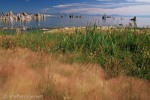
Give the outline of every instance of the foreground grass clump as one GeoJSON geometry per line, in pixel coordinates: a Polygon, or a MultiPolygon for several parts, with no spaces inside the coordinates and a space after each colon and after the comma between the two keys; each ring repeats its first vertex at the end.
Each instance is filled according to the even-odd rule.
{"type": "Polygon", "coordinates": [[[145,80],[132,78],[134,77],[121,76],[114,78],[107,78],[107,74],[104,71],[99,65],[95,64],[81,64],[77,63],[69,64],[63,63],[57,60],[57,57],[52,54],[48,54],[43,52],[34,52],[30,50],[26,49],[14,48],[16,49],[9,49],[5,50],[0,48],[0,96],[2,99],[7,96],[7,100],[16,100],[14,99],[21,100],[150,100],[150,91],[149,82],[145,80]],[[34,97],[26,97],[29,96],[38,96],[38,98],[34,97]]]}
{"type": "Polygon", "coordinates": [[[86,63],[95,63],[99,64],[104,68],[105,72],[109,74],[110,77],[114,77],[119,75],[122,74],[133,76],[140,78],[145,79],[150,81],[150,29],[144,30],[125,28],[126,29],[106,28],[105,29],[101,28],[97,29],[94,25],[94,27],[87,27],[86,29],[80,30],[76,30],[70,34],[71,33],[64,33],[57,31],[57,33],[44,33],[37,30],[32,32],[17,34],[7,34],[3,32],[0,32],[0,46],[6,49],[11,48],[21,47],[22,48],[28,48],[34,51],[43,51],[48,53],[52,53],[58,55],[63,55],[63,58],[60,57],[62,56],[58,56],[61,60],[67,62],[71,63],[75,62],[86,63]]]}

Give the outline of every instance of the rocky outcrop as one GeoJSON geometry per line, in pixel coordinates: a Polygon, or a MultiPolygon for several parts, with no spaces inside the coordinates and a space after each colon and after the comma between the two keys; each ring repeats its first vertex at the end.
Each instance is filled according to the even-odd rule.
{"type": "Polygon", "coordinates": [[[133,17],[135,18],[129,19],[132,21],[136,21],[136,16],[133,17]]]}
{"type": "Polygon", "coordinates": [[[21,27],[22,25],[23,30],[26,29],[25,24],[26,23],[31,22],[29,21],[34,20],[39,21],[45,19],[46,16],[42,14],[37,13],[37,14],[28,15],[26,12],[20,13],[19,13],[16,15],[12,13],[14,12],[10,11],[11,12],[7,13],[2,12],[0,15],[0,22],[4,24],[4,25],[7,24],[11,25],[11,29],[15,28],[14,27],[14,23],[16,22],[20,23],[21,27]]]}
{"type": "Polygon", "coordinates": [[[5,19],[5,15],[4,12],[2,12],[0,18],[1,19],[5,19]]]}
{"type": "Polygon", "coordinates": [[[70,14],[69,18],[84,18],[80,15],[81,16],[77,15],[75,16],[71,15],[70,14]]]}
{"type": "Polygon", "coordinates": [[[107,16],[105,13],[102,17],[103,20],[106,20],[107,16]]]}
{"type": "Polygon", "coordinates": [[[28,15],[26,12],[20,13],[22,14],[19,13],[16,15],[15,16],[11,10],[10,12],[5,14],[3,11],[1,14],[0,19],[9,20],[19,20],[32,19],[44,19],[45,17],[45,15],[37,13],[37,14],[28,15]]]}
{"type": "Polygon", "coordinates": [[[37,19],[44,19],[45,17],[45,15],[38,13],[35,14],[34,15],[33,13],[32,18],[37,19]]]}

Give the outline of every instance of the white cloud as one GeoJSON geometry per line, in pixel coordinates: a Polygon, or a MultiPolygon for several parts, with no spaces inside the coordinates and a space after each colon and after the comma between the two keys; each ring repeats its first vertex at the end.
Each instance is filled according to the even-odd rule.
{"type": "Polygon", "coordinates": [[[52,7],[59,8],[63,8],[73,6],[71,5],[68,4],[64,5],[58,5],[52,7]]]}
{"type": "Polygon", "coordinates": [[[70,7],[83,8],[90,8],[88,7],[93,8],[104,8],[117,7],[121,7],[133,5],[136,5],[138,3],[108,3],[98,4],[100,3],[96,4],[84,3],[69,3],[71,4],[57,5],[52,7],[57,8],[65,8],[70,7]]]}
{"type": "Polygon", "coordinates": [[[110,9],[96,8],[81,8],[66,10],[61,11],[61,13],[67,13],[67,14],[71,13],[75,13],[88,14],[93,14],[91,15],[100,14],[105,14],[103,13],[108,14],[112,14],[127,15],[149,15],[149,13],[150,5],[139,5],[135,6],[125,7],[110,9]]]}
{"type": "Polygon", "coordinates": [[[133,2],[150,2],[150,0],[128,0],[126,1],[133,2]]]}
{"type": "MultiPolygon", "coordinates": [[[[128,15],[150,15],[149,11],[150,7],[150,3],[133,2],[119,3],[99,3],[93,4],[95,3],[82,2],[84,3],[73,3],[61,5],[52,6],[55,8],[60,9],[60,12],[63,13],[68,13],[66,14],[73,13],[88,14],[92,15],[101,14],[111,14],[128,15]]],[[[147,1],[145,0],[126,0],[129,1],[147,1]]]]}
{"type": "Polygon", "coordinates": [[[72,3],[70,4],[58,5],[52,7],[59,8],[63,8],[76,6],[85,6],[87,4],[85,3],[72,3]]]}

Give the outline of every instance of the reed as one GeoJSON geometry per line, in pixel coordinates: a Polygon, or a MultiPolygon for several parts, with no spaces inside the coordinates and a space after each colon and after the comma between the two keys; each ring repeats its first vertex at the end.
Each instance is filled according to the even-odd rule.
{"type": "Polygon", "coordinates": [[[97,28],[95,23],[93,26],[87,27],[84,31],[80,30],[82,31],[75,30],[75,32],[71,34],[69,33],[56,32],[48,34],[49,33],[45,34],[41,31],[37,30],[30,32],[25,32],[20,34],[16,34],[6,33],[1,31],[0,34],[0,47],[7,49],[19,47],[22,48],[26,48],[30,49],[34,51],[40,51],[48,53],[51,53],[55,55],[64,55],[65,59],[61,58],[61,61],[68,63],[78,62],[79,63],[94,63],[99,64],[102,66],[106,73],[108,73],[110,77],[115,77],[121,74],[123,74],[140,78],[145,79],[150,81],[150,44],[150,31],[149,29],[123,28],[122,29],[112,28],[111,27],[103,29],[104,28],[97,28]]]}

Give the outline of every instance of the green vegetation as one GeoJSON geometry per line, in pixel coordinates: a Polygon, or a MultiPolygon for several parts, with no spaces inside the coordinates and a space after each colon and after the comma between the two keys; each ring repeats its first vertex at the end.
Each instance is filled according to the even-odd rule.
{"type": "Polygon", "coordinates": [[[41,51],[49,53],[53,53],[55,55],[63,55],[63,57],[65,57],[60,60],[70,63],[76,62],[81,63],[94,63],[99,64],[104,68],[105,72],[109,74],[111,78],[112,77],[115,77],[121,74],[123,74],[140,78],[145,79],[150,81],[150,31],[149,29],[145,30],[126,28],[119,29],[113,28],[111,28],[103,30],[102,28],[98,29],[97,30],[96,25],[92,26],[94,27],[87,27],[84,31],[80,31],[76,30],[73,34],[67,33],[63,33],[59,32],[55,33],[50,33],[50,34],[39,31],[38,30],[30,32],[18,34],[9,34],[1,31],[0,34],[0,47],[2,47],[6,49],[10,49],[9,48],[13,49],[17,47],[24,48],[28,48],[34,51],[41,51]]]}

